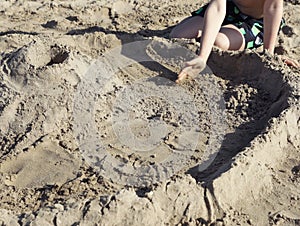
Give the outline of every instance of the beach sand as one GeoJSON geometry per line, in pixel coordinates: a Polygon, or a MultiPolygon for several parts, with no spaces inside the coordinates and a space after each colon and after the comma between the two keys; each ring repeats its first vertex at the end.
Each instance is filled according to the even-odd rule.
{"type": "Polygon", "coordinates": [[[206,70],[196,80],[189,80],[177,86],[174,82],[183,62],[194,57],[199,44],[192,40],[169,40],[168,35],[172,27],[201,5],[202,1],[136,1],[126,0],[24,1],[6,0],[0,2],[0,91],[0,224],[9,226],[20,225],[54,225],[58,226],[75,225],[292,225],[300,225],[300,70],[284,65],[280,59],[281,54],[300,61],[299,1],[285,1],[284,6],[284,15],[287,25],[279,35],[275,58],[271,58],[257,51],[223,52],[215,48],[210,56],[206,70]]]}

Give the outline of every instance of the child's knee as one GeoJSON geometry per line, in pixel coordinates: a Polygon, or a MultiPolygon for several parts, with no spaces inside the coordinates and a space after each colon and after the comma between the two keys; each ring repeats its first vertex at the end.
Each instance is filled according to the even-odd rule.
{"type": "Polygon", "coordinates": [[[214,47],[215,46],[223,50],[227,50],[228,48],[228,46],[223,42],[217,39],[216,39],[214,43],[214,47]]]}
{"type": "Polygon", "coordinates": [[[229,43],[227,39],[223,37],[223,35],[218,34],[215,40],[214,45],[215,46],[223,50],[228,50],[229,46],[229,43]]]}

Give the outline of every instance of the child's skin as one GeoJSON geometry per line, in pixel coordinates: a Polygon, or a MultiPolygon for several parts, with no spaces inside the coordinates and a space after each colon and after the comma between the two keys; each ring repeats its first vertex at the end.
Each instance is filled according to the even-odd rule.
{"type": "MultiPolygon", "coordinates": [[[[196,38],[201,37],[201,42],[199,56],[191,61],[185,63],[185,65],[175,82],[180,82],[189,76],[193,77],[199,74],[204,69],[213,46],[214,45],[224,50],[245,50],[245,41],[243,35],[236,26],[229,24],[230,25],[221,26],[225,17],[226,9],[226,0],[211,0],[211,1],[204,17],[198,16],[189,17],[183,21],[173,29],[170,35],[171,38],[196,38]]],[[[266,51],[273,55],[276,43],[278,31],[280,27],[283,11],[283,0],[232,0],[240,10],[243,13],[257,19],[264,17],[264,42],[263,46],[266,51]]],[[[289,59],[285,59],[284,62],[291,66],[298,67],[299,65],[297,62],[289,59]]]]}

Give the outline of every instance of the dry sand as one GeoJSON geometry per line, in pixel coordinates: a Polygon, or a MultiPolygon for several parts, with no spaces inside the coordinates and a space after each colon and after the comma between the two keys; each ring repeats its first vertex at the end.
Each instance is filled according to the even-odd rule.
{"type": "MultiPolygon", "coordinates": [[[[197,42],[185,40],[168,40],[168,34],[171,27],[201,5],[201,1],[133,1],[129,0],[77,1],[26,1],[6,0],[0,2],[0,67],[0,224],[9,226],[20,225],[58,225],[244,225],[300,225],[300,70],[286,67],[277,56],[272,59],[253,51],[223,53],[215,49],[209,60],[207,69],[200,79],[175,86],[174,81],[183,61],[192,57],[197,48],[197,42]]],[[[276,52],[300,61],[299,1],[286,1],[283,9],[287,24],[280,36],[276,52]]]]}

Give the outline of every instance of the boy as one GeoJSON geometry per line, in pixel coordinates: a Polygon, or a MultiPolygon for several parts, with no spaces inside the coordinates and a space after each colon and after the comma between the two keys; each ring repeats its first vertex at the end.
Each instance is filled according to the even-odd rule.
{"type": "MultiPolygon", "coordinates": [[[[201,38],[200,52],[198,57],[186,63],[178,77],[176,82],[180,82],[189,76],[194,76],[200,73],[205,67],[210,53],[214,45],[223,50],[243,50],[247,48],[256,48],[262,45],[268,53],[273,54],[276,42],[278,32],[284,24],[282,17],[283,11],[283,0],[211,0],[211,2],[192,13],[192,16],[184,20],[173,29],[170,34],[171,38],[201,38]]],[[[284,60],[288,65],[298,67],[298,63],[289,59],[284,60]]]]}

